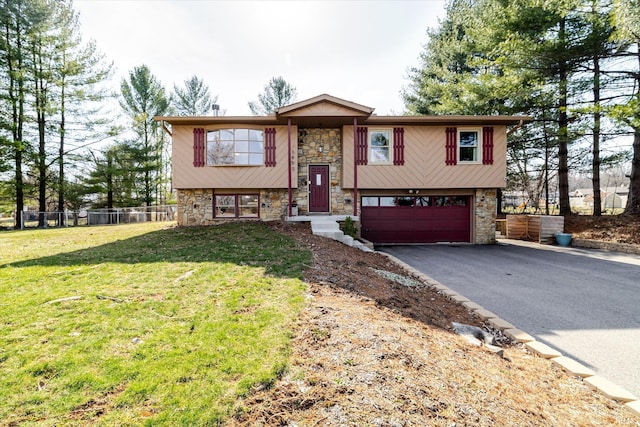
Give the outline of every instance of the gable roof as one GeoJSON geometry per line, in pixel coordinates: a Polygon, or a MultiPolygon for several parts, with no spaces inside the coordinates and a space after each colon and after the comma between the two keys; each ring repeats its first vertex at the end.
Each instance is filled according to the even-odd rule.
{"type": "Polygon", "coordinates": [[[292,104],[278,108],[274,114],[263,116],[202,116],[198,117],[178,116],[155,116],[154,120],[173,125],[200,126],[219,124],[236,125],[247,124],[271,126],[278,125],[286,125],[290,119],[292,124],[302,128],[320,128],[339,127],[352,124],[355,117],[358,124],[363,126],[418,125],[480,126],[485,125],[521,125],[526,122],[530,122],[532,118],[525,116],[472,116],[454,115],[408,116],[378,116],[373,114],[374,108],[369,107],[326,94],[318,96],[292,104]]]}
{"type": "Polygon", "coordinates": [[[323,94],[318,96],[280,108],[276,110],[276,116],[281,117],[321,116],[326,117],[332,117],[336,116],[345,117],[368,117],[373,113],[374,108],[369,107],[326,94],[323,94]]]}

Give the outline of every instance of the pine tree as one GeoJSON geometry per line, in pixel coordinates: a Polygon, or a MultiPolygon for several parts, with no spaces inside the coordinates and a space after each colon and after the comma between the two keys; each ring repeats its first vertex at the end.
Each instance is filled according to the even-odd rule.
{"type": "Polygon", "coordinates": [[[211,96],[208,86],[200,79],[195,75],[184,82],[184,89],[175,85],[172,99],[174,108],[178,116],[205,116],[211,114],[213,104],[217,102],[218,96],[211,96]]]}
{"type": "Polygon", "coordinates": [[[249,106],[253,115],[267,115],[272,114],[279,108],[295,102],[297,95],[297,89],[284,80],[282,77],[273,77],[265,87],[263,93],[258,95],[258,102],[249,102],[249,106]]]}
{"type": "Polygon", "coordinates": [[[121,83],[121,92],[122,98],[120,104],[123,109],[131,119],[132,128],[137,137],[129,147],[139,165],[139,170],[142,175],[142,188],[143,200],[146,206],[150,206],[157,198],[157,190],[163,179],[162,154],[164,150],[164,140],[159,133],[158,123],[153,120],[154,116],[161,116],[166,114],[170,107],[170,98],[165,95],[165,89],[151,73],[147,66],[143,65],[133,69],[129,74],[129,80],[123,79],[121,83]]]}

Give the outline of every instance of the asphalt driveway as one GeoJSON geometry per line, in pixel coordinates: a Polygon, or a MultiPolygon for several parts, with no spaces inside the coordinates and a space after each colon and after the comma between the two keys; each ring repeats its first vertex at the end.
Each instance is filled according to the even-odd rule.
{"type": "Polygon", "coordinates": [[[509,240],[497,245],[482,246],[468,245],[388,246],[379,249],[396,257],[432,278],[470,299],[543,342],[587,366],[600,375],[640,397],[640,256],[621,255],[600,251],[542,245],[509,240]]]}

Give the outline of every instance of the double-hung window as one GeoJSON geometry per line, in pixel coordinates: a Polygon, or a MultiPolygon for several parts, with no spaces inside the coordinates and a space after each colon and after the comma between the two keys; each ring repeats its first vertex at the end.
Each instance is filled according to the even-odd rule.
{"type": "Polygon", "coordinates": [[[482,146],[480,138],[481,138],[481,133],[479,129],[466,129],[458,129],[458,158],[460,163],[476,163],[481,162],[479,147],[482,146]]]}
{"type": "Polygon", "coordinates": [[[389,129],[372,129],[369,133],[369,164],[389,164],[393,162],[391,146],[391,141],[392,131],[389,129]]]}
{"type": "Polygon", "coordinates": [[[206,155],[207,165],[264,165],[264,141],[263,130],[249,129],[219,129],[207,131],[207,138],[206,155]]]}

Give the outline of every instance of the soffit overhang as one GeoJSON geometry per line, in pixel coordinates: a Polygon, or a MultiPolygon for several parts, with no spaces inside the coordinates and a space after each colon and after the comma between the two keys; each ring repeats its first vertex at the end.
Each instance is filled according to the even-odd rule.
{"type": "MultiPolygon", "coordinates": [[[[513,125],[531,122],[531,118],[526,116],[397,116],[377,116],[373,115],[365,118],[356,117],[358,125],[369,126],[400,126],[404,125],[425,126],[466,126],[513,125]]],[[[154,116],[155,121],[165,122],[175,126],[239,125],[272,126],[287,125],[289,117],[279,117],[273,116],[194,116],[190,117],[180,116],[154,116]]],[[[352,125],[354,116],[341,117],[331,116],[309,116],[307,117],[291,117],[292,124],[299,127],[312,128],[340,127],[344,125],[352,125]]]]}
{"type": "Polygon", "coordinates": [[[426,126],[443,126],[520,125],[531,121],[531,117],[521,116],[471,116],[449,115],[415,116],[378,116],[373,113],[373,108],[362,105],[326,94],[318,96],[277,109],[275,113],[267,116],[208,116],[192,117],[164,116],[154,117],[155,120],[180,126],[237,125],[271,126],[291,124],[300,128],[337,128],[347,125],[352,125],[355,119],[359,125],[376,126],[399,126],[403,125],[426,126]]]}

